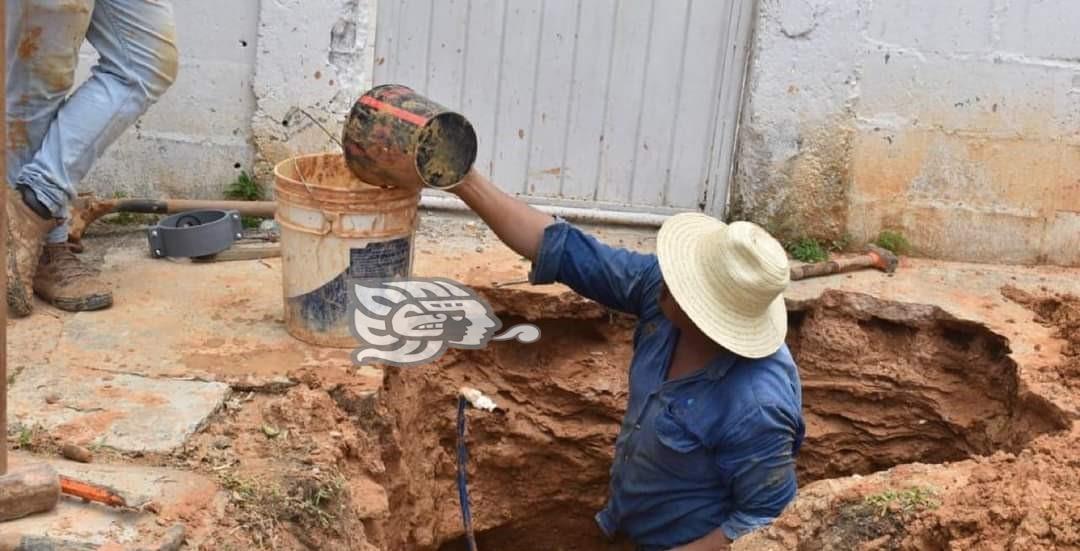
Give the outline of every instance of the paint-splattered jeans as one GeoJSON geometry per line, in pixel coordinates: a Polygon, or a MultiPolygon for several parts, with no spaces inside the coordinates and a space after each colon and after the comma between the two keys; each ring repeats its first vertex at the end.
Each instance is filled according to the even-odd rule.
{"type": "MultiPolygon", "coordinates": [[[[66,218],[70,202],[75,198],[78,185],[104,150],[163,94],[176,77],[178,60],[171,0],[6,0],[7,96],[7,179],[10,186],[28,185],[57,218],[66,218]],[[72,93],[80,47],[86,38],[100,55],[88,79],[72,93]]],[[[66,223],[49,234],[48,241],[54,243],[67,241],[66,223]]]]}

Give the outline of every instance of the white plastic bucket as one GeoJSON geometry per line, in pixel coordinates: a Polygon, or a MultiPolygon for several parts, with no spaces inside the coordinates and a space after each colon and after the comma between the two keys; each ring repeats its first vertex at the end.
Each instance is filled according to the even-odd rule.
{"type": "Polygon", "coordinates": [[[348,169],[341,153],[326,153],[296,157],[280,162],[275,168],[276,219],[281,229],[285,320],[287,331],[296,338],[317,345],[352,349],[359,345],[350,332],[351,317],[347,281],[354,278],[393,278],[411,276],[414,234],[418,218],[419,190],[375,187],[360,180],[348,169]]]}

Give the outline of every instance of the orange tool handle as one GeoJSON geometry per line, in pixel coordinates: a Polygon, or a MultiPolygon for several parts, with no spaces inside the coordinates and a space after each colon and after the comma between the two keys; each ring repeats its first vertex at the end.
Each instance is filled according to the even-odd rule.
{"type": "Polygon", "coordinates": [[[109,488],[92,484],[60,475],[60,480],[61,492],[65,494],[114,507],[125,507],[127,504],[125,499],[109,488]]]}

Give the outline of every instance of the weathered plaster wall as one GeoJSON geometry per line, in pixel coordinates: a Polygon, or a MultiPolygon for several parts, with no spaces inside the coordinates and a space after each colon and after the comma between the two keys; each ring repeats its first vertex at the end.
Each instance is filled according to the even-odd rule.
{"type": "Polygon", "coordinates": [[[786,237],[836,238],[848,234],[859,242],[872,240],[882,228],[900,230],[923,255],[962,260],[1019,263],[1043,262],[1080,265],[1080,41],[1075,40],[1080,3],[1070,0],[761,0],[731,201],[733,217],[757,220],[786,237]]]}
{"type": "MultiPolygon", "coordinates": [[[[375,0],[331,0],[315,2],[296,0],[187,0],[174,2],[182,67],[176,83],[158,103],[106,153],[81,187],[108,197],[119,191],[131,196],[220,198],[223,189],[242,170],[252,171],[269,185],[273,163],[295,154],[323,151],[336,146],[301,110],[308,112],[336,135],[352,100],[370,85],[375,0]]],[[[88,44],[85,48],[79,74],[85,79],[96,56],[88,44]]]]}
{"type": "MultiPolygon", "coordinates": [[[[220,197],[221,188],[251,164],[254,152],[249,139],[252,115],[255,110],[255,97],[252,91],[254,68],[257,52],[258,0],[193,0],[174,2],[181,62],[177,80],[163,98],[113,145],[96,164],[81,188],[105,196],[120,192],[131,196],[220,197]]],[[[89,44],[84,44],[79,69],[80,78],[86,77],[97,56],[89,44]]]]}

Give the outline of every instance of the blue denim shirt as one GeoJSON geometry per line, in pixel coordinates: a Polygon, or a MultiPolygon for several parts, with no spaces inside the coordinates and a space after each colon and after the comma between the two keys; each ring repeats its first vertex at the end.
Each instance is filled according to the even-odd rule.
{"type": "Polygon", "coordinates": [[[562,282],[584,296],[613,309],[637,316],[627,411],[617,440],[607,505],[595,518],[606,534],[624,533],[645,551],[664,550],[697,540],[719,528],[732,540],[775,519],[796,494],[795,458],[804,436],[800,382],[796,366],[786,345],[769,357],[751,360],[726,353],[713,359],[701,371],[675,380],[667,380],[667,373],[679,332],[659,310],[658,294],[662,279],[657,257],[609,247],[568,224],[561,222],[548,226],[530,278],[535,283],[562,282]]]}

